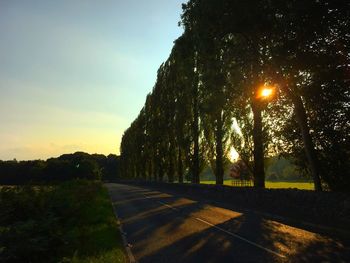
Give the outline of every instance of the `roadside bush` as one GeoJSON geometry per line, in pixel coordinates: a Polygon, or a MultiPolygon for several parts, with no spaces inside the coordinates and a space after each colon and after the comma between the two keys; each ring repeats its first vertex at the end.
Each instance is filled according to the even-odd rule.
{"type": "Polygon", "coordinates": [[[0,262],[70,262],[73,258],[86,261],[83,259],[104,257],[105,253],[112,254],[112,260],[107,262],[124,262],[124,256],[121,239],[108,195],[100,182],[83,180],[73,180],[53,186],[36,186],[4,187],[0,189],[0,262]]]}

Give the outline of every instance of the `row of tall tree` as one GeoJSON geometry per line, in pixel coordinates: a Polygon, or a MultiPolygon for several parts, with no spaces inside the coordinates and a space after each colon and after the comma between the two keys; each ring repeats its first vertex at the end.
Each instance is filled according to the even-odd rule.
{"type": "Polygon", "coordinates": [[[228,153],[233,146],[252,174],[256,188],[265,186],[264,158],[269,155],[286,155],[293,158],[298,166],[312,176],[316,190],[320,191],[325,187],[334,190],[346,191],[350,189],[350,44],[349,24],[350,12],[350,2],[337,0],[282,1],[278,0],[191,0],[184,5],[180,23],[184,29],[183,35],[177,39],[169,57],[159,68],[156,82],[137,118],[124,133],[120,148],[123,177],[162,181],[166,177],[169,182],[183,182],[184,174],[189,173],[192,183],[199,183],[201,171],[205,165],[210,165],[215,175],[217,184],[223,184],[224,169],[228,153]],[[274,96],[264,97],[260,95],[262,86],[274,86],[274,96]]]}

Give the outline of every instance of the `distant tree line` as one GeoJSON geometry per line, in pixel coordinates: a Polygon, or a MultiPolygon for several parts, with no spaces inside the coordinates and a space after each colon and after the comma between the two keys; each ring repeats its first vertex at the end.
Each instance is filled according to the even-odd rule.
{"type": "Polygon", "coordinates": [[[33,182],[58,182],[67,180],[81,178],[79,179],[104,180],[115,180],[117,177],[119,166],[119,156],[111,154],[107,156],[100,154],[90,154],[82,152],[77,152],[73,154],[66,154],[62,155],[57,158],[51,158],[45,161],[41,160],[25,161],[19,161],[15,160],[9,161],[0,161],[0,184],[6,185],[13,184],[23,184],[33,182]]]}
{"type": "Polygon", "coordinates": [[[320,191],[325,188],[340,191],[349,191],[350,187],[350,38],[350,2],[338,0],[281,1],[277,0],[191,0],[184,5],[180,23],[184,29],[183,35],[177,39],[169,57],[159,68],[156,82],[137,118],[124,133],[121,144],[121,170],[124,177],[160,181],[166,178],[168,182],[183,182],[185,173],[190,175],[191,183],[199,183],[202,168],[209,164],[214,172],[217,184],[223,184],[225,161],[231,146],[235,148],[253,176],[255,187],[264,187],[265,179],[264,160],[269,156],[286,155],[291,157],[299,168],[308,172],[312,177],[316,190],[320,191]],[[273,86],[274,94],[268,98],[261,95],[261,86],[273,86]]]}

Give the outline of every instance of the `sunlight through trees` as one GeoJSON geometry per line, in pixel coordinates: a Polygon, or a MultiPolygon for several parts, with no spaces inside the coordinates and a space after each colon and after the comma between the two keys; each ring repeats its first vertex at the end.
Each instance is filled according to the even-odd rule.
{"type": "Polygon", "coordinates": [[[350,116],[349,67],[350,63],[349,42],[349,3],[342,1],[311,0],[306,2],[269,0],[263,1],[191,0],[184,5],[180,23],[184,28],[184,34],[175,41],[170,56],[159,68],[156,82],[151,93],[147,96],[145,105],[137,118],[125,132],[120,146],[123,177],[162,181],[165,177],[170,182],[183,182],[185,175],[193,183],[199,183],[201,170],[207,166],[211,167],[215,175],[217,184],[223,184],[225,166],[236,151],[251,173],[255,187],[265,187],[264,160],[269,156],[288,156],[303,171],[313,178],[316,190],[320,191],[325,187],[332,190],[348,190],[350,186],[350,116]]]}

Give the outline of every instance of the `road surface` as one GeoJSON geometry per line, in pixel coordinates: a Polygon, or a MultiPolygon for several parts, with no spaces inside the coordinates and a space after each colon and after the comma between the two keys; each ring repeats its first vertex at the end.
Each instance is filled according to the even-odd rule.
{"type": "Polygon", "coordinates": [[[243,213],[226,209],[193,199],[154,190],[143,187],[111,183],[106,184],[126,235],[127,241],[136,260],[141,263],[147,262],[234,262],[350,262],[350,249],[343,241],[283,224],[278,222],[267,219],[255,213],[247,212],[243,213]]]}

